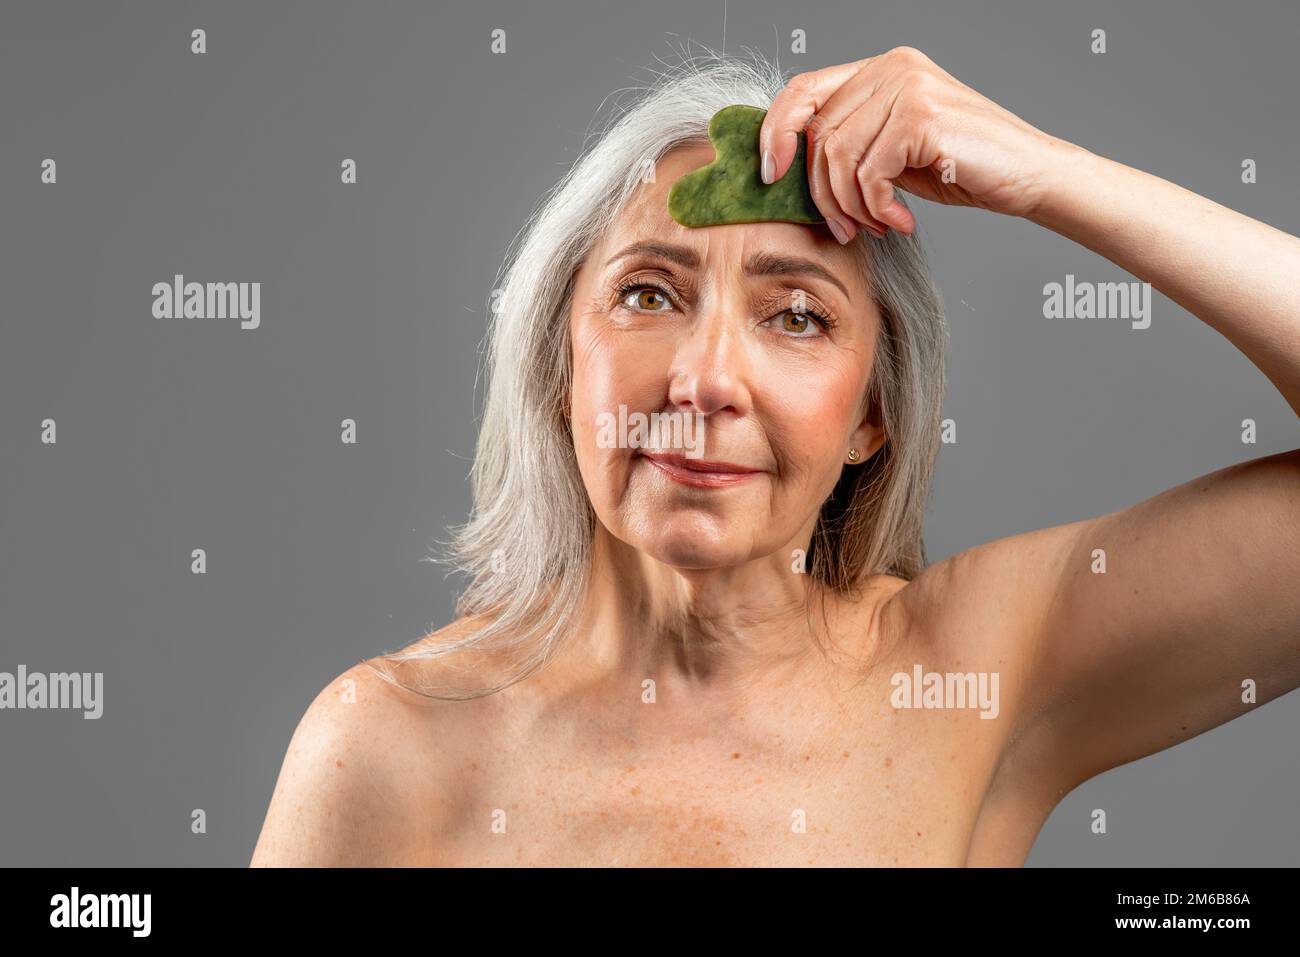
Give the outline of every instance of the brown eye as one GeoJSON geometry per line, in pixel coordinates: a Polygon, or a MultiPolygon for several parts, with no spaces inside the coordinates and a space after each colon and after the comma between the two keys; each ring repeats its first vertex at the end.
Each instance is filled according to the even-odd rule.
{"type": "Polygon", "coordinates": [[[779,329],[781,334],[789,338],[815,339],[826,336],[827,332],[836,325],[836,321],[828,314],[811,309],[786,309],[772,316],[763,323],[767,326],[779,329]]]}
{"type": "Polygon", "coordinates": [[[664,293],[656,287],[642,285],[627,287],[622,291],[624,304],[630,307],[647,311],[667,311],[671,304],[664,293]]]}
{"type": "Polygon", "coordinates": [[[807,328],[809,323],[809,319],[807,315],[795,312],[791,310],[787,310],[784,314],[783,328],[787,331],[794,333],[803,333],[807,328]]]}

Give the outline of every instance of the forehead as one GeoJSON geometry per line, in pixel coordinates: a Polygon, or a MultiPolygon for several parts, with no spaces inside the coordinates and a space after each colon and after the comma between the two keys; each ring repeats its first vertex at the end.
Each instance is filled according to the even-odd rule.
{"type": "MultiPolygon", "coordinates": [[[[853,296],[866,298],[867,294],[856,253],[835,241],[824,225],[806,225],[784,222],[764,222],[701,227],[686,227],[676,222],[668,212],[667,199],[669,191],[678,178],[712,161],[715,153],[711,145],[700,143],[676,148],[661,158],[655,167],[653,181],[639,184],[613,226],[602,239],[597,251],[606,255],[639,239],[650,238],[697,248],[708,265],[710,252],[727,257],[760,250],[798,254],[822,264],[843,281],[853,296]]],[[[598,262],[604,262],[604,256],[591,257],[598,262]]]]}

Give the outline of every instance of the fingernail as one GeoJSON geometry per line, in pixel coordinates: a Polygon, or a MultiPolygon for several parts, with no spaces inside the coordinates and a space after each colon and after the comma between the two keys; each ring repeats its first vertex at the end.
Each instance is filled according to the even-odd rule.
{"type": "Polygon", "coordinates": [[[835,220],[828,218],[827,223],[835,238],[841,245],[846,244],[850,241],[851,235],[847,233],[844,227],[835,220]]]}
{"type": "Polygon", "coordinates": [[[770,150],[764,150],[762,155],[761,170],[761,176],[764,183],[769,185],[774,181],[775,167],[774,157],[770,150]]]}

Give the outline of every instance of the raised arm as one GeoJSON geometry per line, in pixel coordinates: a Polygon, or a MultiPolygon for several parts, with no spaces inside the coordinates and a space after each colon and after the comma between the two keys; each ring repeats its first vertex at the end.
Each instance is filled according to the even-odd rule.
{"type": "Polygon", "coordinates": [[[861,226],[879,235],[890,227],[911,233],[914,219],[894,198],[895,186],[935,202],[979,207],[1032,220],[1090,248],[1155,287],[1221,333],[1259,367],[1300,417],[1300,239],[1236,212],[1178,186],[1042,132],[965,85],[913,48],[900,47],[881,55],[796,76],[773,102],[760,131],[761,167],[771,180],[783,177],[794,157],[797,131],[807,128],[809,186],[820,211],[850,236],[861,226]]]}
{"type": "MultiPolygon", "coordinates": [[[[1067,778],[1078,780],[1197,735],[1300,685],[1300,454],[1299,449],[1228,466],[1120,511],[1039,535],[1051,542],[1046,561],[1033,561],[1019,537],[992,543],[965,561],[979,580],[1019,581],[1021,623],[1032,665],[1023,708],[1057,744],[1067,778]]],[[[1072,147],[1049,175],[1031,219],[1089,247],[1172,298],[1238,347],[1273,383],[1294,411],[1300,409],[1300,240],[1156,177],[1072,147]]]]}
{"type": "Polygon", "coordinates": [[[1065,145],[1058,161],[1047,165],[1036,202],[1026,217],[1095,251],[1152,286],[1222,334],[1267,376],[1296,414],[1300,417],[1300,239],[1246,216],[1170,182],[1071,145],[1065,145]]]}
{"type": "Polygon", "coordinates": [[[1300,686],[1300,450],[1228,466],[1111,514],[988,542],[933,565],[895,596],[911,621],[939,636],[949,659],[962,661],[965,669],[1003,671],[1003,688],[1013,690],[1001,713],[1014,724],[1008,734],[1029,782],[1055,795],[1105,770],[1171,746],[1234,718],[1300,686]]]}
{"type": "MultiPolygon", "coordinates": [[[[894,610],[947,640],[955,658],[1011,669],[1013,741],[1030,742],[1038,770],[1066,786],[1204,731],[1300,685],[1300,450],[1225,467],[1115,513],[984,544],[933,566],[897,594],[894,610]]],[[[822,213],[842,226],[913,230],[912,216],[894,199],[894,186],[936,202],[975,206],[1029,219],[1094,250],[1153,286],[1217,330],[1251,360],[1300,414],[1300,240],[1163,180],[1102,157],[1038,130],[966,86],[914,49],[903,49],[796,77],[771,106],[760,135],[763,168],[779,179],[794,158],[794,132],[807,126],[810,187],[822,213]]]]}

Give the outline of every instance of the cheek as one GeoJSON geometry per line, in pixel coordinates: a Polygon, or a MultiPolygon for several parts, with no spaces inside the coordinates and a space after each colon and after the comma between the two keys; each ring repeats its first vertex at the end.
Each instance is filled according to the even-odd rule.
{"type": "MultiPolygon", "coordinates": [[[[598,322],[576,330],[573,341],[573,381],[571,408],[575,440],[585,440],[592,449],[597,419],[603,412],[617,416],[620,404],[630,411],[656,411],[663,403],[667,387],[662,366],[648,350],[609,332],[598,322]]],[[[598,449],[602,454],[610,450],[598,449]]]]}
{"type": "Polygon", "coordinates": [[[757,388],[756,404],[772,442],[773,450],[781,462],[783,476],[806,491],[806,486],[826,487],[828,492],[838,478],[847,450],[847,439],[859,423],[860,401],[868,381],[854,358],[834,357],[811,363],[786,363],[771,372],[757,388]]]}
{"type": "Polygon", "coordinates": [[[589,494],[597,506],[612,508],[623,497],[632,456],[615,433],[615,447],[605,447],[600,440],[603,436],[607,445],[610,437],[608,427],[602,430],[601,423],[620,420],[620,405],[628,413],[657,411],[662,407],[666,393],[665,365],[659,363],[643,348],[636,348],[629,339],[613,334],[599,321],[576,325],[573,337],[573,381],[570,407],[571,425],[576,457],[589,494]]]}

